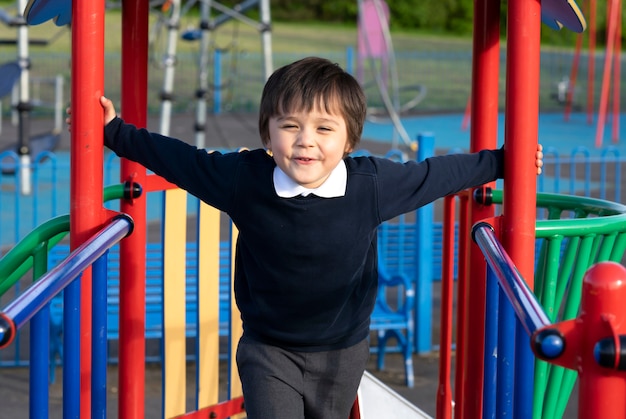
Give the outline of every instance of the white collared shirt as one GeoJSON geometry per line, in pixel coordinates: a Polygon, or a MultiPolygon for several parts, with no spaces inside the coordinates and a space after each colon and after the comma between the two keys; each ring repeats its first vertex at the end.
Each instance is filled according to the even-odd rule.
{"type": "Polygon", "coordinates": [[[273,177],[274,187],[277,195],[283,198],[291,198],[299,195],[306,196],[312,193],[319,197],[328,198],[340,197],[345,195],[347,180],[347,169],[344,161],[342,160],[333,170],[325,181],[319,187],[312,189],[301,186],[287,175],[277,166],[274,168],[273,177]]]}

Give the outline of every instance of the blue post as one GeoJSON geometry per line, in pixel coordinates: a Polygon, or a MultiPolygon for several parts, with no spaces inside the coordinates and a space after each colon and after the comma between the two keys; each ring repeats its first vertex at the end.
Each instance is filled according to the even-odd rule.
{"type": "Polygon", "coordinates": [[[63,364],[63,418],[78,418],[80,414],[80,303],[81,284],[79,280],[74,280],[64,289],[63,304],[63,364]]]}
{"type": "MultiPolygon", "coordinates": [[[[433,204],[427,204],[416,211],[415,227],[416,231],[416,252],[415,256],[416,272],[415,324],[416,328],[415,339],[415,352],[420,353],[429,353],[432,348],[432,293],[433,271],[433,223],[434,215],[433,204]]],[[[422,133],[417,136],[418,143],[417,160],[422,161],[434,155],[434,135],[430,133],[422,133]]]]}
{"type": "Polygon", "coordinates": [[[499,288],[497,279],[491,268],[487,268],[486,291],[486,296],[485,339],[484,362],[483,414],[483,418],[491,418],[495,417],[496,411],[497,382],[498,339],[498,335],[499,299],[499,288]]]}
{"type": "Polygon", "coordinates": [[[514,385],[514,391],[513,418],[519,419],[532,417],[533,411],[534,373],[535,357],[529,344],[529,336],[526,332],[519,319],[516,316],[515,331],[515,367],[514,374],[515,378],[514,385]]]}
{"type": "MultiPolygon", "coordinates": [[[[500,290],[499,295],[497,367],[497,384],[496,407],[497,417],[511,418],[513,410],[515,370],[515,331],[517,319],[513,307],[502,290],[500,290]]],[[[528,347],[528,336],[525,343],[528,347]]]]}
{"type": "Polygon", "coordinates": [[[107,418],[107,411],[106,407],[107,399],[107,287],[107,269],[108,249],[92,266],[92,375],[91,379],[92,393],[91,418],[94,419],[98,418],[103,419],[107,418]]]}
{"type": "MultiPolygon", "coordinates": [[[[29,400],[29,409],[30,417],[45,418],[49,418],[49,370],[50,322],[50,314],[49,305],[45,305],[30,321],[30,334],[31,348],[30,355],[29,400]],[[37,348],[37,350],[32,350],[32,348],[37,348]]],[[[47,271],[47,243],[43,243],[36,248],[33,260],[33,273],[36,281],[47,271]]]]}
{"type": "Polygon", "coordinates": [[[213,111],[215,115],[220,114],[221,110],[221,83],[222,85],[221,76],[221,53],[219,49],[216,49],[214,53],[214,82],[213,84],[214,88],[214,92],[213,96],[214,98],[214,104],[213,111]]]}

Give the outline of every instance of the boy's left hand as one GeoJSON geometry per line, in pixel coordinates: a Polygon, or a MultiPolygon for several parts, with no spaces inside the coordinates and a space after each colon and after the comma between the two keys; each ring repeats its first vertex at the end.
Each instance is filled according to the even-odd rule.
{"type": "Polygon", "coordinates": [[[541,144],[537,144],[537,150],[535,156],[536,160],[535,161],[536,168],[537,170],[536,172],[538,176],[542,173],[543,161],[543,151],[542,153],[543,148],[541,144]]]}

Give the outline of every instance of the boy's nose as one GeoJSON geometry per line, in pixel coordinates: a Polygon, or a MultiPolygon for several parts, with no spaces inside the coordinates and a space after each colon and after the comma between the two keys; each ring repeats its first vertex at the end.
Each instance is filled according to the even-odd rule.
{"type": "Polygon", "coordinates": [[[313,145],[314,143],[314,137],[313,132],[309,131],[311,130],[304,129],[298,133],[297,140],[297,144],[301,146],[308,147],[313,145]]]}

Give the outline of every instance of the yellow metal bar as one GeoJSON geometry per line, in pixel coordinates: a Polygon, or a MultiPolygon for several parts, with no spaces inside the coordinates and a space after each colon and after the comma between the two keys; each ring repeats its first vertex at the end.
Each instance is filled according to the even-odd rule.
{"type": "Polygon", "coordinates": [[[218,403],[219,383],[219,260],[220,250],[219,246],[220,238],[220,211],[201,202],[199,210],[198,237],[198,300],[199,331],[198,378],[198,409],[218,403]]]}
{"type": "MultiPolygon", "coordinates": [[[[243,394],[236,363],[236,349],[239,341],[243,333],[243,330],[240,313],[235,303],[234,287],[231,285],[231,294],[230,298],[231,304],[231,328],[230,367],[231,374],[230,379],[230,398],[232,399],[243,394]]],[[[238,231],[234,224],[231,224],[231,248],[234,249],[234,245],[237,241],[238,231]]],[[[235,253],[234,250],[231,254],[231,283],[232,285],[234,278],[234,269],[235,253]]]]}
{"type": "Polygon", "coordinates": [[[186,247],[186,221],[187,193],[180,189],[173,189],[165,192],[165,207],[163,237],[164,269],[163,291],[164,341],[164,417],[168,418],[179,415],[184,414],[186,409],[186,344],[185,340],[186,318],[186,283],[185,275],[186,247]]]}

